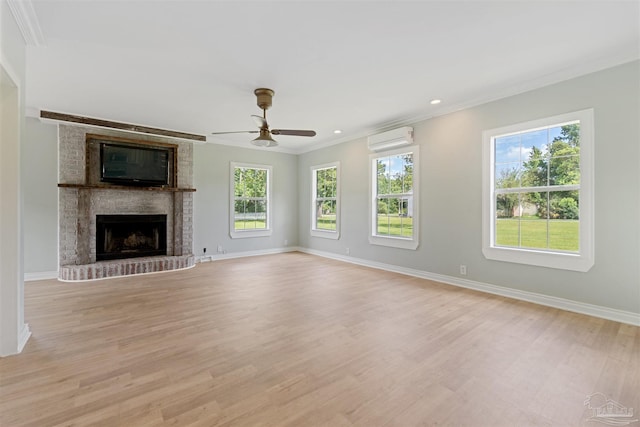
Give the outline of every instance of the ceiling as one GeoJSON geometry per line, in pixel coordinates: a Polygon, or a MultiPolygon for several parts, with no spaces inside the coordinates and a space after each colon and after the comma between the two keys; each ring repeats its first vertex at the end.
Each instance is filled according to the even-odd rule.
{"type": "Polygon", "coordinates": [[[636,1],[524,1],[414,2],[392,1],[68,1],[32,0],[43,42],[27,47],[27,107],[206,135],[209,143],[222,143],[251,148],[252,135],[210,136],[212,132],[256,129],[249,115],[260,114],[253,91],[260,86],[276,90],[272,108],[266,113],[272,128],[317,130],[316,138],[277,136],[280,151],[299,153],[386,130],[640,58],[640,3],[636,1]],[[439,105],[429,104],[433,98],[443,99],[439,105]]]}

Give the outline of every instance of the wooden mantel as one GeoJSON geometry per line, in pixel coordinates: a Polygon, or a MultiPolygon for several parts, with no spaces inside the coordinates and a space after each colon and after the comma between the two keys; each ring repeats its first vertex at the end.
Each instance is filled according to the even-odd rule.
{"type": "Polygon", "coordinates": [[[189,188],[159,187],[133,186],[106,185],[94,184],[83,184],[63,183],[59,183],[57,187],[64,188],[91,189],[104,190],[118,190],[141,191],[150,191],[173,192],[195,192],[197,189],[189,188]]]}

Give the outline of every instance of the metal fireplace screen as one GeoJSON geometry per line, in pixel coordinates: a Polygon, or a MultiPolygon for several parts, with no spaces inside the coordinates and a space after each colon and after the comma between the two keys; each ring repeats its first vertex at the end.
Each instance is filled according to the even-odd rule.
{"type": "Polygon", "coordinates": [[[167,255],[167,215],[96,215],[96,261],[139,257],[167,255]]]}

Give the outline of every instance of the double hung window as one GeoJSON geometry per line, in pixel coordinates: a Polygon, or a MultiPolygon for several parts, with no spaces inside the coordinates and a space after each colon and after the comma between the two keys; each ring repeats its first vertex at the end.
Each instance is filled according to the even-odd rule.
{"type": "Polygon", "coordinates": [[[410,146],[404,148],[370,155],[371,179],[371,216],[369,241],[373,244],[408,249],[416,249],[418,245],[418,193],[417,189],[418,179],[418,146],[410,146]]]}
{"type": "Polygon", "coordinates": [[[271,166],[244,164],[231,162],[231,216],[230,231],[231,237],[236,238],[266,236],[271,234],[271,176],[272,170],[271,166]]]}
{"type": "Polygon", "coordinates": [[[312,201],[311,236],[320,237],[335,239],[339,238],[340,223],[339,170],[339,162],[312,167],[312,201]]]}
{"type": "Polygon", "coordinates": [[[483,252],[490,259],[581,271],[587,271],[593,263],[592,183],[593,179],[593,110],[585,110],[487,131],[483,135],[484,147],[483,252]]]}

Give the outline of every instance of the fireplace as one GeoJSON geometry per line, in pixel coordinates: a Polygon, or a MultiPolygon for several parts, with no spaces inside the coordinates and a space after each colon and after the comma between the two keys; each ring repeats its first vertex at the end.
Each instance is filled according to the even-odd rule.
{"type": "Polygon", "coordinates": [[[142,134],[133,139],[130,133],[109,130],[107,135],[94,135],[95,128],[73,124],[59,124],[58,128],[59,210],[58,277],[62,280],[88,280],[194,267],[193,240],[193,144],[179,139],[142,134]],[[139,147],[170,148],[174,154],[170,159],[168,185],[145,187],[117,185],[100,181],[101,166],[100,147],[101,142],[111,142],[139,147]]]}
{"type": "Polygon", "coordinates": [[[167,255],[167,215],[96,215],[96,261],[152,256],[167,255]]]}

